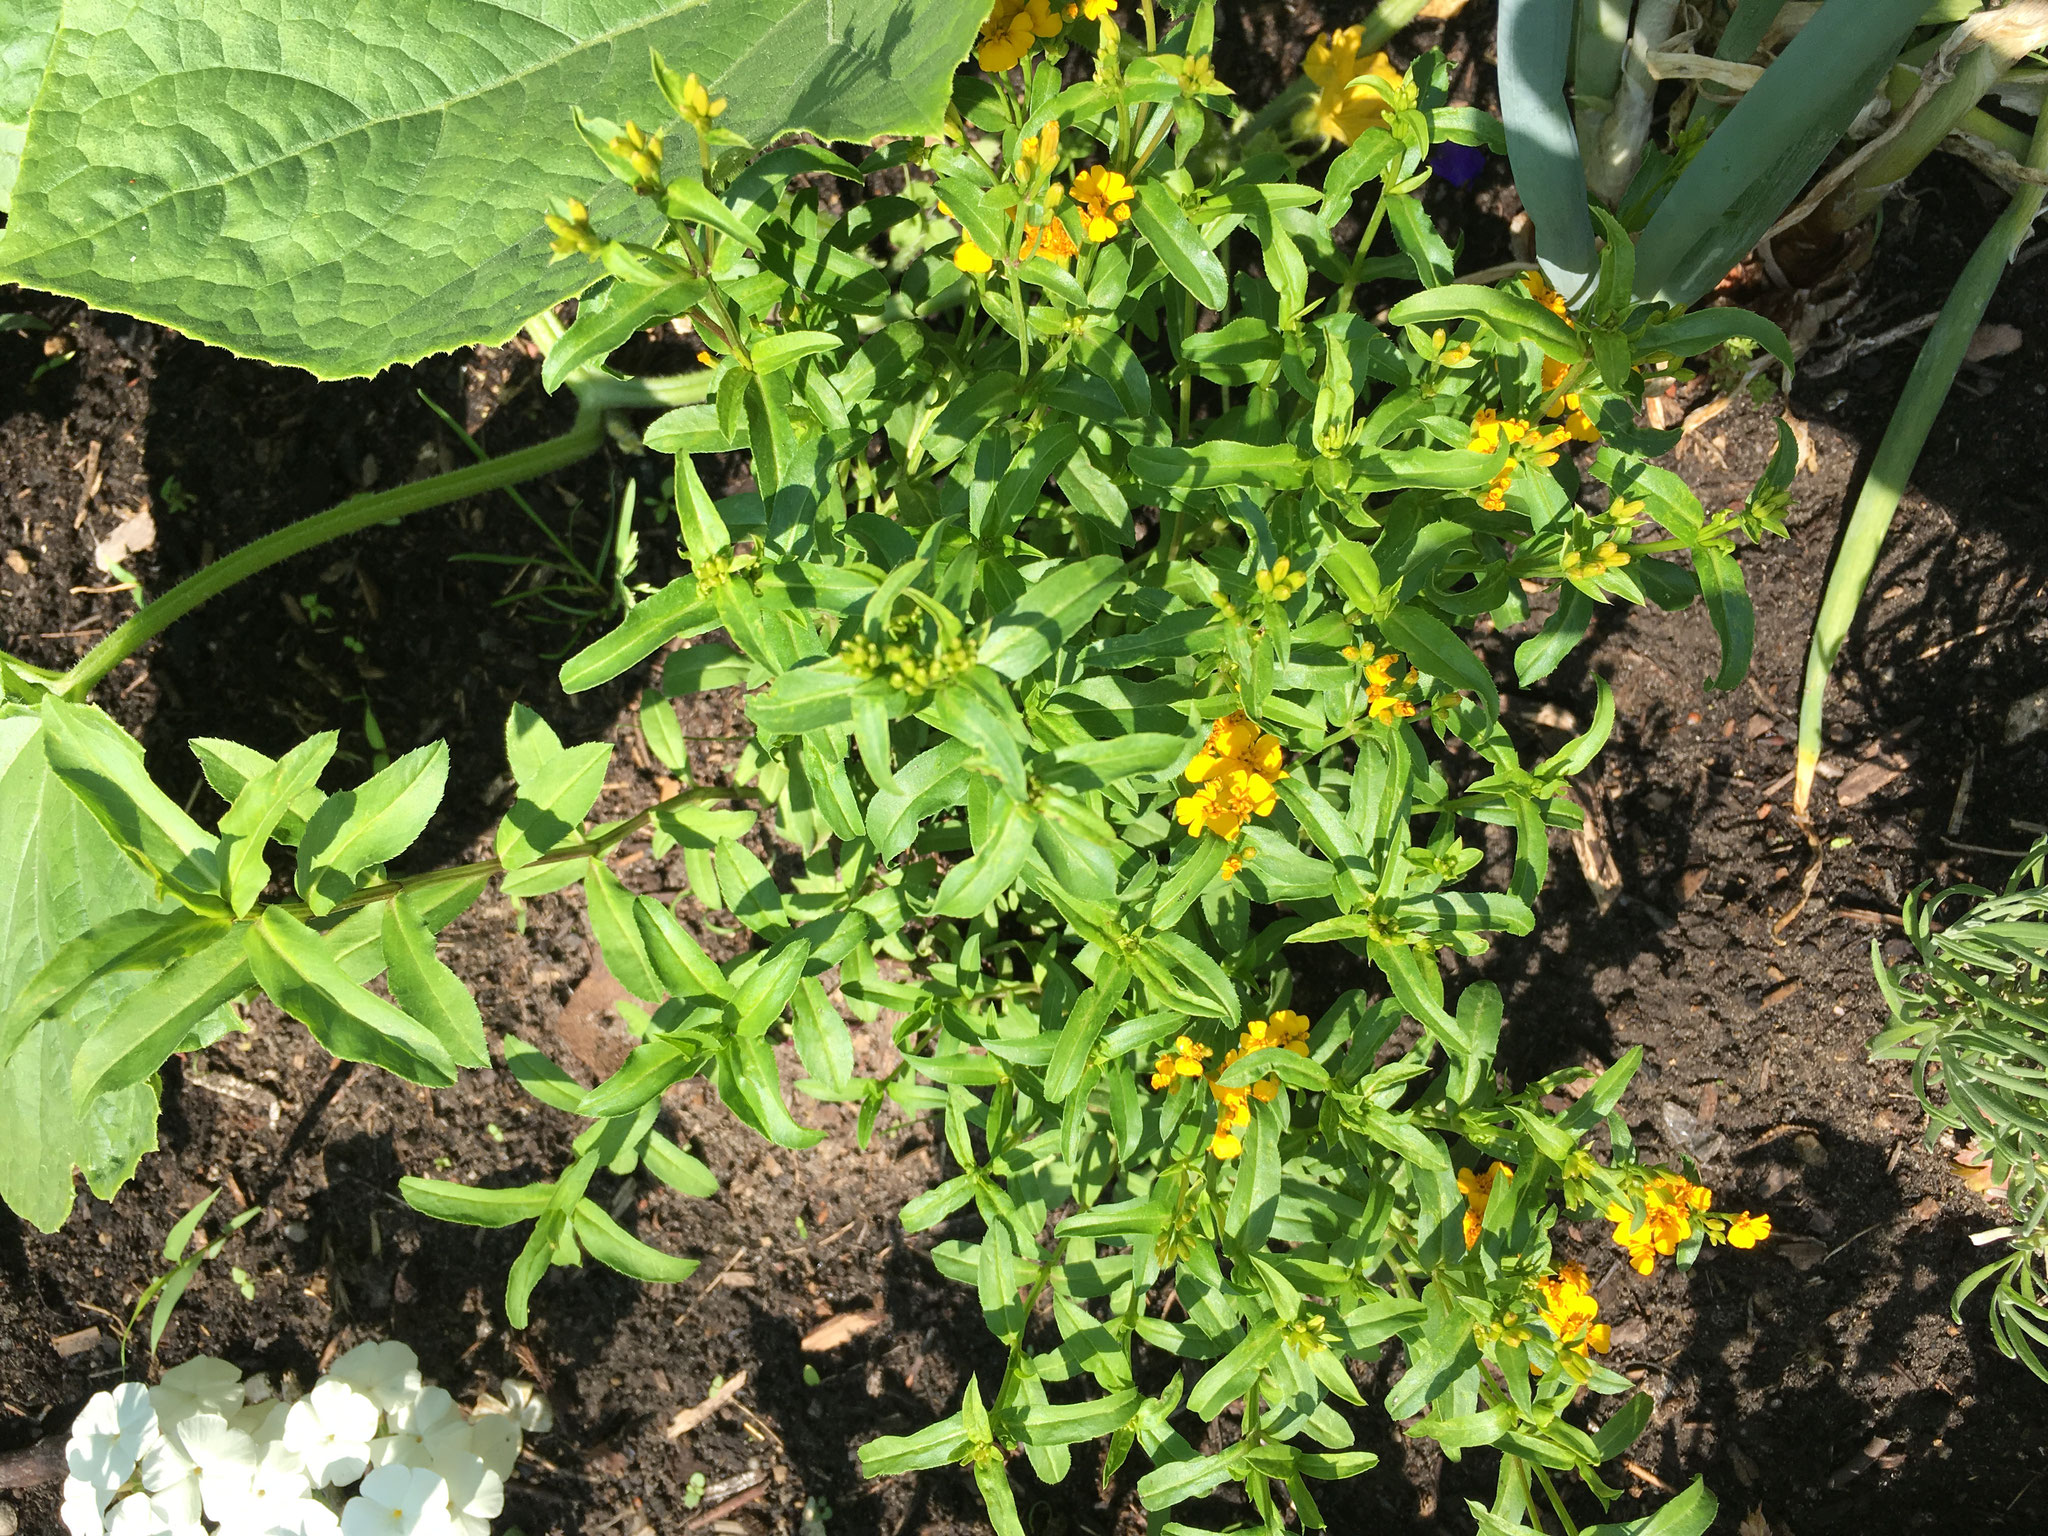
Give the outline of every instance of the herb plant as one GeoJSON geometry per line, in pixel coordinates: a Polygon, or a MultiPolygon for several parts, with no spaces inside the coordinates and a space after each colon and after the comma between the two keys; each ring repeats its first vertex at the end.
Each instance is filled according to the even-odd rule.
{"type": "Polygon", "coordinates": [[[1954,1294],[1952,1309],[1958,1317],[1967,1297],[1990,1284],[1989,1327],[1998,1350],[2048,1380],[2048,1120],[2048,839],[2036,845],[2001,891],[1959,885],[1929,897],[1924,887],[1912,893],[1903,908],[1904,931],[1916,953],[1895,967],[1884,963],[1881,946],[1873,943],[1872,963],[1894,1022],[1872,1042],[1873,1059],[1913,1062],[1913,1089],[1929,1115],[1926,1136],[1930,1146],[1945,1131],[1974,1137],[2013,1213],[2012,1222],[1975,1235],[1975,1242],[2008,1244],[2003,1254],[1965,1278],[1954,1294]],[[1952,901],[1965,904],[1959,915],[1943,917],[1952,901]]]}
{"type": "MultiPolygon", "coordinates": [[[[507,1191],[408,1177],[404,1198],[432,1216],[532,1231],[507,1281],[507,1317],[522,1326],[547,1269],[591,1258],[653,1281],[694,1268],[627,1233],[587,1194],[598,1173],[646,1172],[700,1196],[711,1175],[659,1127],[663,1090],[702,1075],[736,1117],[781,1147],[818,1142],[787,1099],[775,1041],[791,1038],[808,1098],[856,1104],[863,1141],[885,1116],[937,1115],[959,1172],[903,1210],[912,1232],[973,1209],[980,1231],[936,1246],[940,1271],[976,1289],[1007,1364],[942,1423],[862,1449],[871,1474],[965,1463],[1003,1536],[1021,1531],[1008,1459],[1060,1480],[1078,1443],[1101,1442],[1104,1476],[1142,1450],[1144,1504],[1162,1512],[1235,1484],[1259,1526],[1323,1523],[1311,1485],[1368,1470],[1341,1405],[1363,1403],[1356,1369],[1398,1344],[1406,1365],[1380,1407],[1445,1450],[1501,1453],[1486,1531],[1575,1526],[1563,1482],[1614,1498],[1597,1470],[1642,1432],[1650,1402],[1612,1370],[1589,1276],[1552,1238],[1560,1219],[1602,1219],[1639,1272],[1768,1235],[1767,1218],[1717,1209],[1689,1170],[1641,1165],[1616,1107],[1640,1058],[1511,1087],[1494,1070],[1504,1005],[1490,982],[1448,986],[1442,961],[1531,928],[1553,831],[1578,824],[1569,790],[1612,730],[1613,698],[1598,680],[1589,732],[1545,757],[1517,744],[1476,641],[1554,608],[1511,655],[1521,686],[1553,674],[1606,603],[1705,604],[1724,646],[1716,687],[1742,680],[1754,625],[1733,548],[1777,528],[1793,463],[1790,435],[1745,505],[1711,512],[1652,458],[1675,438],[1636,425],[1644,385],[1736,336],[1791,357],[1767,321],[1636,300],[1632,242],[1611,222],[1592,292],[1570,305],[1539,276],[1470,286],[1419,198],[1439,144],[1501,144],[1498,123],[1448,102],[1446,61],[1375,67],[1353,31],[1318,40],[1308,98],[1245,114],[1210,68],[1210,4],[1125,34],[1100,1],[997,0],[933,138],[884,141],[856,161],[811,142],[755,153],[730,126],[756,108],[655,56],[665,132],[578,114],[576,127],[617,188],[558,187],[546,223],[559,270],[586,293],[573,325],[536,321],[546,380],[585,406],[569,439],[337,508],[166,591],[65,677],[10,664],[0,722],[0,803],[34,807],[4,831],[24,868],[90,867],[95,903],[50,882],[42,926],[10,937],[0,1068],[66,1135],[19,1207],[47,1226],[69,1209],[71,1164],[115,1188],[153,1137],[156,1070],[237,1024],[226,1005],[258,987],[330,1051],[432,1087],[492,1058],[482,1019],[432,939],[494,879],[515,898],[580,884],[606,965],[641,1003],[626,1064],[589,1090],[524,1041],[502,1039],[504,1063],[542,1103],[590,1122],[556,1179],[507,1191]],[[754,729],[731,788],[699,787],[623,820],[590,825],[611,747],[567,744],[523,706],[505,728],[517,796],[487,862],[391,877],[439,804],[446,747],[417,747],[352,788],[322,792],[331,735],[272,760],[227,741],[193,744],[229,811],[208,830],[162,794],[126,734],[80,698],[123,654],[238,577],[319,541],[592,452],[605,409],[668,397],[645,442],[674,456],[677,535],[691,566],[561,668],[570,691],[640,674],[648,744],[680,768],[673,698],[743,684],[754,729]],[[627,891],[606,857],[642,832],[754,937],[748,953],[714,963],[663,902],[627,891]],[[604,372],[604,359],[637,329],[679,318],[703,340],[704,372],[649,388],[604,372]],[[857,1075],[848,1018],[888,1031],[902,1058],[880,1081],[857,1075]],[[714,500],[692,456],[744,449],[754,488],[714,500]],[[803,870],[786,888],[742,840],[766,815],[803,870]],[[1212,1455],[1189,1438],[1236,1403],[1236,1438],[1212,1455]],[[271,896],[270,844],[292,851],[291,891],[271,896]],[[1582,1388],[1621,1404],[1578,1417],[1582,1388]]],[[[1639,1531],[1703,1532],[1715,1501],[1696,1483],[1639,1531]]]]}

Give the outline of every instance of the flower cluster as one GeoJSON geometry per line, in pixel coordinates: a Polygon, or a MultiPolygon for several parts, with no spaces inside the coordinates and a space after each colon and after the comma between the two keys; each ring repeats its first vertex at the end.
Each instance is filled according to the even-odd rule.
{"type": "Polygon", "coordinates": [[[1402,671],[1402,657],[1395,652],[1375,654],[1372,646],[1349,645],[1343,648],[1342,653],[1346,658],[1362,665],[1365,682],[1368,714],[1375,723],[1388,726],[1400,719],[1413,717],[1417,712],[1417,705],[1409,695],[1419,683],[1420,673],[1411,666],[1402,671]],[[1403,673],[1397,682],[1396,672],[1403,673]]]}
{"type": "Polygon", "coordinates": [[[1121,224],[1130,220],[1136,187],[1121,173],[1099,165],[1083,171],[1073,179],[1071,194],[1081,210],[1083,231],[1091,242],[1104,243],[1114,238],[1121,224]]]}
{"type": "Polygon", "coordinates": [[[1387,99],[1358,77],[1369,76],[1398,87],[1406,83],[1385,52],[1377,52],[1360,61],[1358,51],[1363,39],[1363,26],[1355,25],[1319,37],[1310,46],[1303,66],[1305,75],[1321,88],[1313,110],[1314,129],[1322,136],[1347,145],[1383,120],[1387,109],[1387,99]]]}
{"type": "Polygon", "coordinates": [[[1566,577],[1576,581],[1593,581],[1613,570],[1629,564],[1631,556],[1612,539],[1602,541],[1589,551],[1568,547],[1560,556],[1560,568],[1566,577]]]}
{"type": "Polygon", "coordinates": [[[1640,1188],[1641,1213],[1619,1201],[1609,1202],[1605,1215],[1614,1225],[1613,1240],[1625,1250],[1632,1268],[1644,1276],[1653,1272],[1657,1257],[1673,1257],[1692,1237],[1696,1226],[1709,1241],[1747,1249],[1770,1236],[1772,1228],[1768,1215],[1711,1212],[1712,1191],[1677,1173],[1659,1173],[1648,1178],[1640,1188]]]}
{"type": "Polygon", "coordinates": [[[1213,723],[1205,744],[1183,771],[1183,776],[1196,787],[1193,793],[1176,800],[1175,817],[1195,837],[1208,830],[1226,839],[1235,839],[1248,819],[1270,814],[1278,802],[1274,786],[1287,776],[1281,766],[1282,748],[1278,738],[1264,732],[1241,712],[1235,712],[1213,723]]]}
{"type": "MultiPolygon", "coordinates": [[[[1270,1075],[1249,1085],[1228,1087],[1212,1080],[1209,1089],[1218,1106],[1218,1116],[1209,1151],[1218,1159],[1233,1159],[1243,1151],[1239,1133],[1250,1123],[1250,1101],[1269,1102],[1279,1093],[1279,1078],[1270,1075]]],[[[1260,1049],[1277,1048],[1307,1058],[1309,1019],[1286,1009],[1277,1009],[1269,1020],[1250,1020],[1240,1033],[1237,1046],[1225,1054],[1218,1068],[1219,1076],[1245,1055],[1260,1049]]]]}
{"type": "Polygon", "coordinates": [[[1043,40],[1057,36],[1062,28],[1062,21],[1054,15],[1051,0],[996,0],[989,15],[982,24],[975,49],[976,61],[983,70],[998,74],[1015,67],[1043,40]]]}
{"type": "Polygon", "coordinates": [[[1586,1270],[1576,1263],[1565,1263],[1556,1274],[1536,1281],[1540,1298],[1539,1315],[1552,1332],[1561,1352],[1584,1357],[1589,1349],[1603,1355],[1610,1350],[1610,1328],[1598,1322],[1599,1306],[1586,1270]]]}
{"type": "Polygon", "coordinates": [[[1556,463],[1560,446],[1574,437],[1570,426],[1541,427],[1522,418],[1502,416],[1489,407],[1481,409],[1474,418],[1467,449],[1492,456],[1506,443],[1511,451],[1507,463],[1475,497],[1485,510],[1505,510],[1505,498],[1518,469],[1525,463],[1546,468],[1556,463]]]}
{"type": "Polygon", "coordinates": [[[415,1353],[400,1342],[380,1342],[352,1348],[303,1398],[279,1398],[262,1376],[247,1379],[229,1362],[202,1356],[165,1372],[157,1387],[128,1382],[91,1398],[70,1428],[61,1518],[71,1536],[240,1536],[487,1536],[527,1430],[546,1432],[552,1411],[528,1382],[506,1381],[503,1400],[484,1398],[469,1415],[443,1389],[423,1383],[415,1353]],[[345,1502],[341,1489],[360,1482],[345,1502]]]}
{"type": "Polygon", "coordinates": [[[976,664],[979,643],[971,637],[958,637],[929,655],[905,640],[882,645],[865,635],[856,635],[842,644],[840,655],[850,669],[868,679],[885,673],[891,686],[910,694],[928,693],[976,664]]]}
{"type": "MultiPolygon", "coordinates": [[[[1045,213],[1042,224],[1027,220],[1019,251],[1019,258],[1026,261],[1039,254],[1062,264],[1077,254],[1078,247],[1055,213],[1066,195],[1060,182],[1048,179],[1038,197],[1045,213]]],[[[1056,119],[1020,143],[1012,167],[1013,176],[1028,187],[1042,178],[1050,178],[1058,162],[1059,126],[1056,119]]],[[[963,231],[952,257],[955,267],[974,276],[987,275],[994,267],[994,257],[963,231]]],[[[942,199],[937,206],[942,215],[955,217],[942,199]]],[[[1019,210],[1013,206],[1007,215],[1014,221],[1019,210]]]]}
{"type": "Polygon", "coordinates": [[[1160,1054],[1156,1059],[1151,1081],[1152,1089],[1176,1093],[1182,1082],[1188,1078],[1201,1079],[1205,1072],[1203,1063],[1213,1056],[1213,1050],[1192,1040],[1189,1036],[1180,1035],[1172,1050],[1160,1054]]]}
{"type": "Polygon", "coordinates": [[[1512,1179],[1514,1170],[1501,1162],[1495,1161],[1482,1173],[1476,1170],[1460,1169],[1456,1175],[1457,1186],[1467,1201],[1467,1210],[1463,1218],[1463,1235],[1467,1250],[1477,1245],[1495,1179],[1512,1179]]]}

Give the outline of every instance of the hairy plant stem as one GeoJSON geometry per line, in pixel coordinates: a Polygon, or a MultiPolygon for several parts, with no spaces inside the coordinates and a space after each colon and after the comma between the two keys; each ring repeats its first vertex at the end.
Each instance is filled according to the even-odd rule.
{"type": "MultiPolygon", "coordinates": [[[[255,541],[193,574],[158,596],[103,639],[51,686],[59,696],[79,700],[116,666],[182,616],[246,578],[319,545],[378,524],[536,478],[589,457],[604,443],[602,416],[604,409],[673,407],[708,399],[710,370],[670,376],[623,379],[595,372],[572,382],[580,410],[570,431],[543,443],[390,490],[358,496],[255,541]]],[[[529,323],[552,343],[561,330],[550,315],[529,323]]]]}
{"type": "Polygon", "coordinates": [[[52,689],[61,696],[78,700],[119,663],[188,612],[258,572],[326,542],[398,518],[537,477],[589,457],[604,442],[600,411],[585,405],[569,433],[487,462],[441,474],[388,491],[358,496],[255,541],[193,574],[150,602],[92,648],[52,689]]]}

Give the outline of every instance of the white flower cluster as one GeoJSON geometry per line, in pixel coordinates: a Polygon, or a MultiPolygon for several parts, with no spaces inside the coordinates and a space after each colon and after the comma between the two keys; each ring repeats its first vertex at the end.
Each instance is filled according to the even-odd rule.
{"type": "Polygon", "coordinates": [[[220,1536],[488,1536],[526,1431],[545,1432],[553,1424],[549,1404],[529,1382],[504,1381],[502,1400],[483,1396],[468,1414],[442,1388],[423,1384],[416,1354],[401,1342],[375,1342],[351,1348],[303,1398],[281,1400],[261,1375],[247,1379],[226,1361],[201,1356],[167,1371],[155,1388],[131,1382],[94,1396],[75,1419],[69,1437],[61,1519],[72,1536],[205,1536],[210,1526],[220,1536]]]}

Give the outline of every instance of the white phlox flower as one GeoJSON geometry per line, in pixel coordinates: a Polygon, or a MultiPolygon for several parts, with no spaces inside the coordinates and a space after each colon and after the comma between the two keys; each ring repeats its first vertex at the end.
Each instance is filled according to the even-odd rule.
{"type": "Polygon", "coordinates": [[[361,1492],[344,1506],[340,1520],[340,1536],[450,1536],[453,1525],[448,1503],[448,1488],[441,1475],[428,1468],[392,1464],[372,1469],[362,1480],[361,1492]]]}
{"type": "Polygon", "coordinates": [[[148,1390],[160,1426],[166,1434],[187,1417],[204,1412],[230,1419],[245,1403],[245,1386],[239,1369],[227,1361],[200,1355],[164,1372],[157,1386],[148,1390]]]}
{"type": "Polygon", "coordinates": [[[553,1428],[553,1416],[550,1403],[533,1382],[517,1378],[501,1379],[500,1387],[506,1413],[515,1420],[525,1433],[546,1434],[553,1428]]]}
{"type": "Polygon", "coordinates": [[[425,1464],[441,1475],[449,1490],[449,1506],[458,1523],[468,1526],[473,1522],[487,1535],[492,1520],[502,1513],[504,1501],[504,1478],[468,1449],[466,1436],[444,1435],[428,1443],[429,1460],[425,1464]]]}
{"type": "Polygon", "coordinates": [[[60,1521],[71,1536],[103,1536],[106,1502],[91,1483],[74,1476],[67,1476],[63,1484],[60,1507],[60,1521]]]}
{"type": "Polygon", "coordinates": [[[391,1414],[419,1393],[422,1383],[418,1358],[411,1348],[399,1341],[378,1341],[361,1344],[350,1349],[333,1362],[325,1379],[346,1383],[371,1400],[382,1413],[391,1414]]]}
{"type": "Polygon", "coordinates": [[[468,1451],[468,1424],[449,1392],[439,1387],[427,1387],[386,1415],[388,1433],[374,1442],[369,1455],[373,1464],[380,1466],[397,1463],[413,1466],[431,1466],[433,1443],[448,1437],[463,1451],[468,1451]]]}
{"type": "Polygon", "coordinates": [[[148,1389],[139,1383],[123,1383],[111,1390],[93,1395],[73,1422],[66,1447],[66,1463],[70,1478],[84,1484],[97,1494],[99,1510],[103,1510],[137,1468],[146,1444],[156,1437],[158,1418],[148,1389]]]}
{"type": "Polygon", "coordinates": [[[106,1536],[204,1536],[204,1528],[200,1522],[201,1508],[198,1481],[189,1477],[162,1493],[136,1492],[119,1499],[108,1511],[105,1526],[106,1536]]]}
{"type": "Polygon", "coordinates": [[[249,1518],[236,1527],[222,1526],[220,1536],[339,1536],[340,1528],[339,1518],[334,1511],[316,1498],[305,1497],[292,1501],[268,1502],[256,1507],[249,1518]]]}
{"type": "Polygon", "coordinates": [[[289,1408],[282,1442],[302,1459],[308,1478],[315,1487],[352,1482],[370,1465],[370,1442],[377,1437],[379,1414],[376,1403],[349,1384],[331,1378],[319,1382],[307,1396],[289,1408]]]}
{"type": "Polygon", "coordinates": [[[502,1481],[509,1478],[520,1454],[523,1440],[518,1423],[506,1414],[494,1412],[480,1412],[468,1425],[468,1450],[502,1481]]]}
{"type": "Polygon", "coordinates": [[[291,1405],[274,1398],[260,1402],[253,1402],[232,1417],[229,1422],[237,1429],[251,1436],[261,1448],[282,1440],[291,1405]]]}
{"type": "Polygon", "coordinates": [[[238,1523],[253,1498],[252,1482],[262,1454],[252,1436],[230,1425],[224,1417],[215,1413],[194,1413],[179,1424],[173,1434],[197,1472],[198,1485],[207,1517],[219,1523],[238,1523]]]}

